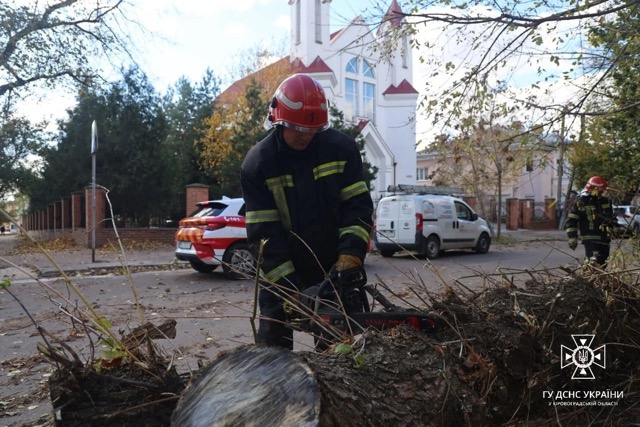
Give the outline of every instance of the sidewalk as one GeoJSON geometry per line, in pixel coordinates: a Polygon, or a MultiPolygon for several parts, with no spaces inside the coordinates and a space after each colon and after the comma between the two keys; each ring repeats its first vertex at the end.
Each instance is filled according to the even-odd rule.
{"type": "Polygon", "coordinates": [[[191,268],[187,262],[178,261],[174,254],[175,248],[171,245],[150,249],[125,251],[124,255],[106,248],[93,249],[78,246],[65,250],[55,250],[46,252],[56,265],[42,252],[36,251],[26,254],[11,255],[11,248],[21,242],[22,238],[17,235],[5,235],[0,237],[0,279],[6,278],[15,280],[28,278],[30,274],[36,277],[58,277],[62,274],[59,269],[70,275],[109,274],[107,273],[122,274],[125,265],[132,271],[136,271],[156,269],[170,269],[191,268]]]}
{"type": "MultiPolygon", "coordinates": [[[[567,240],[567,236],[565,230],[527,230],[523,229],[513,230],[508,230],[503,226],[501,230],[501,237],[507,237],[511,239],[515,242],[538,241],[561,240],[567,240]]],[[[493,239],[497,238],[495,235],[497,232],[496,225],[494,223],[494,234],[493,239]]]]}

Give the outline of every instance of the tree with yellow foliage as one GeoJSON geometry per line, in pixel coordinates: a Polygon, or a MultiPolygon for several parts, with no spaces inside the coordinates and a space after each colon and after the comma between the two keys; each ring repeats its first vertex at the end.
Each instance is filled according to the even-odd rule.
{"type": "Polygon", "coordinates": [[[216,99],[213,114],[204,121],[205,132],[203,137],[195,142],[200,165],[206,175],[211,176],[215,183],[210,190],[213,196],[241,197],[239,178],[240,166],[248,150],[269,132],[263,128],[269,103],[281,81],[295,72],[295,65],[290,62],[288,57],[278,54],[282,52],[258,48],[245,51],[237,72],[240,77],[216,99]],[[281,59],[273,62],[273,57],[281,57],[281,59]]]}
{"type": "Polygon", "coordinates": [[[196,141],[196,149],[199,153],[200,165],[208,176],[212,176],[216,184],[211,189],[212,196],[218,196],[241,197],[241,191],[239,177],[240,166],[248,150],[256,143],[266,136],[267,132],[263,125],[272,92],[268,92],[253,78],[246,88],[245,93],[223,104],[217,102],[212,116],[204,121],[206,129],[203,137],[196,141]]]}

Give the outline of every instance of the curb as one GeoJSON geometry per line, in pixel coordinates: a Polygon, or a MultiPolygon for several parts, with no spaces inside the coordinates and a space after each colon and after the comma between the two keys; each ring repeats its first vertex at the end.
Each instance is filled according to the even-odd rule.
{"type": "MultiPolygon", "coordinates": [[[[35,268],[38,278],[51,278],[62,277],[62,272],[66,275],[71,277],[76,276],[96,276],[107,275],[117,273],[121,275],[125,273],[123,265],[119,264],[110,263],[99,265],[94,264],[79,268],[70,267],[68,268],[62,268],[62,271],[54,268],[35,268]]],[[[188,263],[137,263],[128,265],[129,272],[134,273],[149,271],[167,271],[187,269],[191,267],[188,263]]]]}

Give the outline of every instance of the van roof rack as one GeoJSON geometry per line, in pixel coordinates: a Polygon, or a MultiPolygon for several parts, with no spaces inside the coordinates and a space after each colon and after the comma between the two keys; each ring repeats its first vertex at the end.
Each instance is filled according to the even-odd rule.
{"type": "Polygon", "coordinates": [[[386,192],[393,193],[422,194],[456,196],[460,196],[464,195],[464,192],[461,188],[455,187],[433,186],[421,185],[400,184],[396,185],[389,185],[386,192]]]}

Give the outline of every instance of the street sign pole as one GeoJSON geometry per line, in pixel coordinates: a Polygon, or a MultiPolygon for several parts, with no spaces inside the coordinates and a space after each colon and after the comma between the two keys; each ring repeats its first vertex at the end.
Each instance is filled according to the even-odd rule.
{"type": "Polygon", "coordinates": [[[98,145],[98,137],[96,120],[94,120],[92,124],[91,133],[91,145],[92,167],[92,208],[91,231],[92,263],[95,263],[96,234],[96,156],[98,145]]]}

